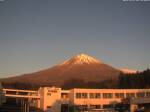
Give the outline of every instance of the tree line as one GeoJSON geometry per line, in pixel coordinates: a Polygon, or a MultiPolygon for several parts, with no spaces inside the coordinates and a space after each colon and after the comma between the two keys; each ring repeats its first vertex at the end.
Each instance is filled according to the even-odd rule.
{"type": "Polygon", "coordinates": [[[119,77],[118,87],[121,88],[136,88],[134,89],[138,88],[136,89],[141,88],[150,88],[150,69],[148,69],[142,72],[138,72],[133,74],[129,74],[121,73],[119,77]]]}

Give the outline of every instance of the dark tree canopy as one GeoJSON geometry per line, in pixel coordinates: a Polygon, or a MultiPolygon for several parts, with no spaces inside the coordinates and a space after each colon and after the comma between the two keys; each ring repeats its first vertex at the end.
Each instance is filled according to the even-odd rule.
{"type": "Polygon", "coordinates": [[[148,69],[142,72],[138,72],[134,74],[127,74],[121,73],[119,77],[118,87],[121,88],[150,88],[150,69],[148,69]]]}

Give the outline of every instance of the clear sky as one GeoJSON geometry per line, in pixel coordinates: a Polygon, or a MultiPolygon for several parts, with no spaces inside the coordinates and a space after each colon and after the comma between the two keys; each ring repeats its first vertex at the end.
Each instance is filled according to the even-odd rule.
{"type": "Polygon", "coordinates": [[[100,60],[117,68],[128,68],[133,69],[142,70],[146,69],[150,67],[150,2],[124,2],[121,0],[0,0],[0,77],[5,77],[38,71],[39,70],[51,67],[75,55],[80,53],[84,53],[95,57],[100,60]]]}

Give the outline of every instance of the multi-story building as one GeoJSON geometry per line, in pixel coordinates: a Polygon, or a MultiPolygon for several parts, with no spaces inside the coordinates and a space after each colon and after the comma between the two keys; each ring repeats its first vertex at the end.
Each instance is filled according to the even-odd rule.
{"type": "Polygon", "coordinates": [[[49,87],[43,87],[38,90],[38,91],[40,95],[40,109],[46,111],[50,110],[54,112],[60,112],[61,108],[61,105],[65,104],[69,104],[69,98],[68,100],[69,96],[68,98],[70,92],[67,90],[62,90],[61,88],[49,87]]]}
{"type": "Polygon", "coordinates": [[[99,109],[108,108],[111,104],[115,104],[121,102],[123,98],[124,99],[129,98],[135,99],[133,98],[140,98],[149,97],[150,99],[150,89],[86,89],[76,88],[68,90],[62,90],[61,88],[49,87],[44,87],[39,89],[40,99],[40,108],[45,111],[49,111],[49,110],[53,112],[61,112],[66,105],[67,108],[68,104],[70,106],[78,107],[87,106],[94,109],[99,109]]]}

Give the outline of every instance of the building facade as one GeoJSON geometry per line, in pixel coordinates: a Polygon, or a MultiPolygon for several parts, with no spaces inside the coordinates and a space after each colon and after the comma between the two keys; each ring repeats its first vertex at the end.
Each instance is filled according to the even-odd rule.
{"type": "Polygon", "coordinates": [[[66,90],[62,90],[61,88],[49,87],[43,87],[38,90],[40,97],[40,109],[44,111],[57,112],[61,112],[61,105],[65,104],[69,104],[69,100],[68,97],[70,92],[66,90]]]}
{"type": "Polygon", "coordinates": [[[109,106],[114,104],[119,103],[124,99],[130,98],[134,99],[135,98],[150,98],[150,89],[86,89],[76,88],[68,90],[62,90],[61,88],[49,87],[43,87],[39,89],[40,99],[40,109],[45,110],[43,111],[58,112],[63,112],[64,107],[67,107],[64,109],[68,109],[67,105],[68,106],[79,107],[89,107],[95,109],[100,109],[109,108],[109,106]]]}

